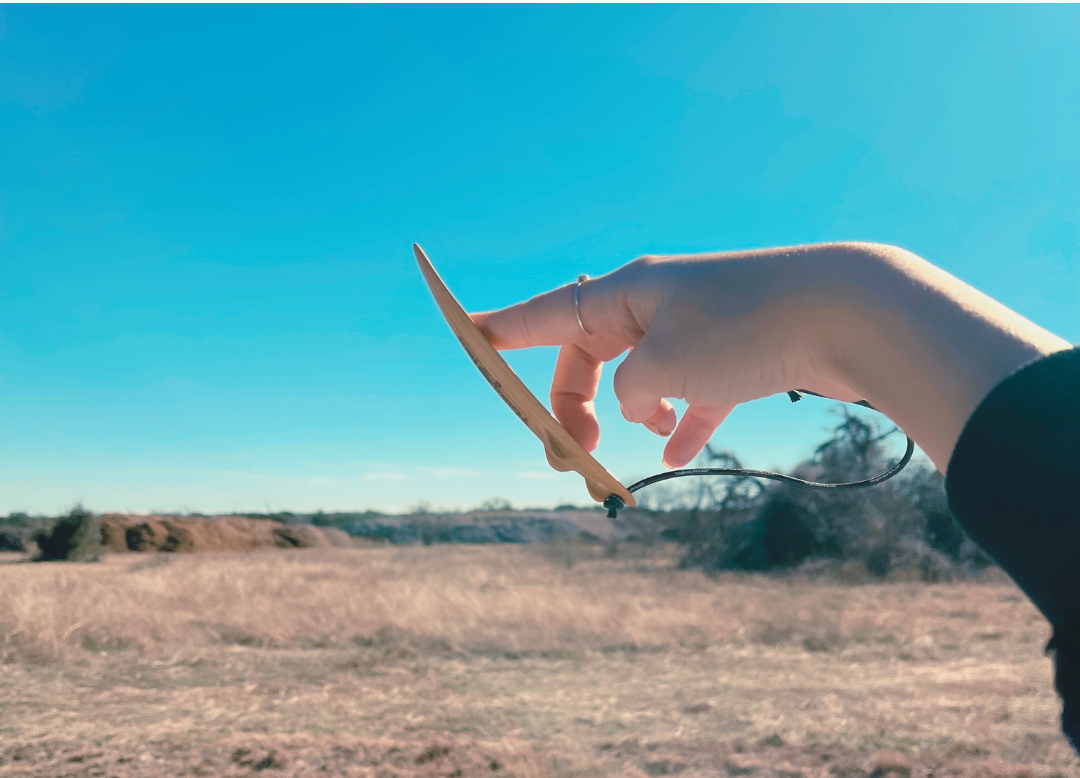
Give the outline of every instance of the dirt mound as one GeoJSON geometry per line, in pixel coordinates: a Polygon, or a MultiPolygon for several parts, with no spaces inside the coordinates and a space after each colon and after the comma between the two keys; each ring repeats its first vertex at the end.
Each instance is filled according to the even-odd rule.
{"type": "Polygon", "coordinates": [[[190,553],[222,551],[247,551],[269,548],[299,548],[344,547],[351,545],[348,535],[340,530],[303,525],[285,525],[277,522],[236,516],[183,517],[110,513],[100,516],[102,543],[111,552],[169,552],[190,553]]]}

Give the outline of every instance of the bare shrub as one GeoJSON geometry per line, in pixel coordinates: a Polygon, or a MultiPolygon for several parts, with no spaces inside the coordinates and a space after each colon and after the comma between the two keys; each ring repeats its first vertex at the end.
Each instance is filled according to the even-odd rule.
{"type": "MultiPolygon", "coordinates": [[[[672,506],[682,519],[676,536],[687,546],[683,566],[719,570],[763,571],[796,568],[812,560],[831,560],[836,563],[856,562],[873,577],[884,578],[895,573],[906,577],[913,574],[926,580],[948,580],[983,568],[991,561],[966,534],[949,512],[942,476],[927,462],[915,462],[893,479],[870,489],[837,491],[803,490],[779,483],[762,484],[750,478],[710,479],[712,483],[692,494],[681,493],[681,503],[672,506]]],[[[841,420],[830,438],[791,473],[803,479],[831,483],[864,480],[890,467],[885,441],[898,430],[881,432],[876,423],[840,407],[841,420]]],[[[708,465],[732,468],[743,467],[735,454],[705,449],[708,465]]]]}

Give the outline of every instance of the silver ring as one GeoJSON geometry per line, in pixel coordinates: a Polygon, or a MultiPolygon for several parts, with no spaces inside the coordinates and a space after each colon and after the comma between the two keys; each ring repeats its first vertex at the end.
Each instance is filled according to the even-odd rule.
{"type": "Polygon", "coordinates": [[[594,334],[587,330],[583,323],[580,312],[580,290],[582,283],[589,279],[588,275],[582,274],[577,277],[574,292],[574,307],[576,319],[580,329],[587,336],[594,334]]]}

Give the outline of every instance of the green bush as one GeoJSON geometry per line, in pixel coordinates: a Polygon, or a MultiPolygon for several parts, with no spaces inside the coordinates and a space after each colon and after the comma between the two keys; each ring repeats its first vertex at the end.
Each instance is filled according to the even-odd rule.
{"type": "Polygon", "coordinates": [[[81,506],[76,506],[67,514],[59,518],[51,529],[39,531],[34,538],[39,548],[38,561],[66,561],[89,562],[98,560],[103,550],[101,523],[95,515],[81,506]]]}

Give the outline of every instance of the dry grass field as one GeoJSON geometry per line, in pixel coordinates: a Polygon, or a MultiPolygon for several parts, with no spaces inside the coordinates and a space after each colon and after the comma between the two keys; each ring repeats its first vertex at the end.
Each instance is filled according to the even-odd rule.
{"type": "Polygon", "coordinates": [[[862,584],[746,576],[709,577],[677,569],[671,551],[605,553],[601,547],[438,547],[326,549],[222,555],[115,555],[98,564],[0,564],[0,776],[555,776],[664,775],[769,778],[909,778],[913,776],[1073,776],[1080,769],[1057,727],[1045,622],[1008,582],[862,584]]]}

